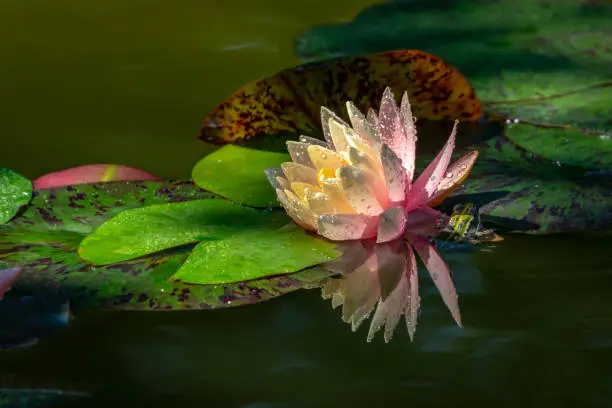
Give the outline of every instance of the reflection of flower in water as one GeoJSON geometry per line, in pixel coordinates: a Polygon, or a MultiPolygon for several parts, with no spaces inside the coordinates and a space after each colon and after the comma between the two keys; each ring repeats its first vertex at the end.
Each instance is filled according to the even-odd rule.
{"type": "Polygon", "coordinates": [[[418,254],[426,267],[458,325],[461,325],[460,316],[456,293],[449,269],[435,248],[426,237],[413,236],[407,241],[400,239],[382,244],[376,244],[372,241],[356,242],[347,243],[342,257],[323,266],[332,272],[342,274],[344,278],[327,280],[323,288],[323,298],[332,298],[332,307],[342,306],[342,320],[352,325],[353,332],[369,317],[375,308],[367,338],[370,342],[377,331],[384,327],[384,337],[387,342],[391,340],[395,328],[404,314],[408,331],[412,340],[415,333],[420,300],[419,295],[416,258],[414,252],[418,254]]]}
{"type": "Polygon", "coordinates": [[[414,333],[419,304],[415,250],[427,268],[457,324],[461,323],[456,293],[449,269],[427,238],[437,234],[446,227],[449,218],[432,208],[437,205],[465,180],[479,153],[472,151],[450,165],[451,156],[454,149],[457,121],[445,146],[414,182],[416,143],[417,139],[415,123],[406,92],[399,107],[389,87],[382,96],[378,115],[371,109],[365,117],[350,101],[346,105],[352,127],[326,108],[321,111],[323,132],[327,143],[303,135],[298,142],[287,142],[293,162],[283,164],[281,169],[267,169],[266,173],[287,213],[301,226],[333,241],[349,241],[347,251],[340,259],[326,266],[347,278],[328,282],[323,295],[331,296],[334,306],[343,304],[343,319],[357,328],[378,303],[368,338],[385,325],[385,339],[389,340],[401,316],[405,315],[411,338],[414,333]]]}

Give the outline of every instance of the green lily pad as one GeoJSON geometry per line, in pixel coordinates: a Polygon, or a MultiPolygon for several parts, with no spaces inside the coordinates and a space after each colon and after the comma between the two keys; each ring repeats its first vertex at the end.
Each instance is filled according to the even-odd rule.
{"type": "Polygon", "coordinates": [[[577,132],[570,129],[545,128],[523,125],[518,125],[507,128],[506,135],[510,140],[529,152],[555,162],[559,167],[567,165],[578,166],[588,169],[612,169],[612,138],[577,132]]]}
{"type": "Polygon", "coordinates": [[[20,175],[6,168],[0,168],[0,224],[6,223],[12,219],[21,207],[28,204],[32,195],[32,185],[31,181],[20,175]]]}
{"type": "Polygon", "coordinates": [[[246,281],[267,276],[290,273],[338,258],[341,254],[336,248],[335,244],[308,234],[296,225],[292,224],[279,229],[270,229],[263,231],[254,230],[239,233],[220,240],[202,242],[196,246],[192,253],[174,277],[189,283],[210,284],[216,284],[246,281]]]}
{"type": "Polygon", "coordinates": [[[292,161],[287,153],[280,153],[251,149],[234,145],[227,145],[205,157],[194,167],[192,174],[193,179],[197,185],[238,203],[255,207],[279,207],[275,191],[270,185],[265,176],[264,170],[269,167],[280,167],[281,163],[292,161]]]}
{"type": "Polygon", "coordinates": [[[480,79],[474,85],[483,90],[480,95],[487,98],[496,99],[494,103],[484,103],[488,111],[522,121],[542,125],[565,127],[595,135],[612,135],[612,116],[610,112],[609,104],[612,99],[612,74],[608,83],[604,77],[595,76],[591,71],[575,70],[540,74],[528,71],[503,73],[498,77],[493,77],[489,80],[480,79]]]}
{"type": "Polygon", "coordinates": [[[257,210],[222,199],[206,199],[179,203],[154,205],[127,210],[118,214],[103,224],[81,242],[78,253],[82,258],[96,265],[101,265],[124,261],[201,240],[220,240],[242,231],[284,225],[291,220],[282,213],[257,210]]]}
{"type": "Polygon", "coordinates": [[[108,309],[138,310],[205,309],[238,306],[263,301],[303,288],[316,287],[329,273],[317,268],[309,269],[293,274],[233,284],[215,285],[194,285],[169,279],[181,266],[193,248],[189,245],[106,266],[93,266],[76,255],[78,246],[89,232],[120,211],[142,205],[212,198],[211,194],[200,189],[190,182],[114,182],[91,185],[60,187],[37,192],[24,213],[7,224],[0,226],[0,269],[18,265],[26,269],[10,293],[39,294],[60,292],[69,298],[72,307],[96,307],[108,309]]]}

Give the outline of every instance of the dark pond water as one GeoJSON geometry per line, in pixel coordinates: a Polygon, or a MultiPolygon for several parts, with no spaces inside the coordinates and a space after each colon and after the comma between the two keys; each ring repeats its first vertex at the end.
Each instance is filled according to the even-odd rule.
{"type": "MultiPolygon", "coordinates": [[[[367,327],[354,334],[317,290],[305,290],[254,306],[217,311],[152,313],[78,312],[70,328],[40,342],[36,347],[0,353],[0,388],[46,388],[86,391],[95,398],[69,406],[161,407],[176,406],[265,408],[296,407],[375,407],[383,405],[481,407],[608,407],[612,398],[612,257],[610,235],[510,237],[492,252],[452,253],[445,256],[455,274],[465,327],[457,329],[430,281],[422,279],[423,309],[414,343],[410,343],[404,326],[399,327],[392,342],[386,345],[379,334],[372,345],[365,342],[367,327]]],[[[188,177],[192,164],[208,150],[195,136],[203,117],[216,103],[244,83],[299,62],[293,52],[294,38],[307,27],[349,19],[371,0],[336,1],[311,0],[294,3],[279,0],[214,2],[180,0],[172,3],[153,1],[1,0],[0,5],[0,133],[1,137],[0,164],[31,176],[83,163],[116,162],[141,167],[166,177],[188,177]]]]}

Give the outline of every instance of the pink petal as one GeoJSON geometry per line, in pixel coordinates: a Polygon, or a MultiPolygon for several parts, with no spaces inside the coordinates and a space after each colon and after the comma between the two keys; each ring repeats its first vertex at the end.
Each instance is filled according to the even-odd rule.
{"type": "Polygon", "coordinates": [[[380,296],[379,276],[376,267],[376,256],[373,252],[361,266],[346,276],[343,283],[344,299],[342,313],[342,318],[344,322],[350,323],[353,331],[356,331],[362,323],[370,314],[374,308],[380,296]]]}
{"type": "Polygon", "coordinates": [[[402,122],[402,126],[406,134],[406,143],[405,152],[406,156],[401,158],[405,167],[407,179],[409,184],[412,182],[414,176],[415,166],[416,151],[417,133],[414,118],[411,111],[409,100],[407,92],[404,92],[401,103],[400,110],[400,118],[402,122]]]}
{"type": "Polygon", "coordinates": [[[33,181],[33,188],[36,190],[70,185],[96,183],[100,182],[121,181],[159,180],[159,177],[145,171],[128,166],[105,164],[93,164],[89,165],[85,165],[47,174],[38,178],[33,181]]]}
{"type": "Polygon", "coordinates": [[[382,146],[381,153],[381,159],[389,201],[392,203],[403,203],[406,197],[407,185],[407,180],[406,171],[401,161],[389,146],[385,144],[382,146]]]}
{"type": "Polygon", "coordinates": [[[362,214],[327,214],[317,217],[318,233],[322,236],[333,241],[340,241],[362,239],[376,237],[379,216],[370,216],[362,214]]]}
{"type": "MultiPolygon", "coordinates": [[[[408,140],[406,131],[403,125],[403,121],[400,117],[400,111],[396,103],[391,89],[387,87],[384,92],[381,101],[380,109],[378,117],[379,121],[379,130],[383,142],[389,146],[400,160],[404,163],[414,159],[414,153],[412,157],[408,157],[409,152],[408,147],[408,140]]],[[[414,164],[412,164],[410,168],[414,168],[414,164]]]]}
{"type": "Polygon", "coordinates": [[[408,262],[406,266],[406,277],[408,281],[409,291],[409,298],[405,305],[405,310],[404,312],[407,328],[411,341],[413,340],[416,329],[420,303],[418,275],[418,270],[415,256],[411,246],[406,244],[408,262]]]}
{"type": "Polygon", "coordinates": [[[466,154],[448,166],[446,173],[438,186],[436,191],[430,199],[428,205],[433,207],[438,205],[466,180],[478,156],[478,151],[473,151],[466,154]]]}
{"type": "Polygon", "coordinates": [[[455,124],[448,140],[443,148],[437,156],[427,167],[410,188],[406,201],[406,207],[409,211],[415,208],[419,207],[428,202],[436,191],[448,167],[455,144],[455,139],[458,121],[455,121],[455,124]]]}
{"type": "Polygon", "coordinates": [[[394,207],[385,210],[380,216],[380,220],[377,233],[377,243],[382,243],[391,241],[401,237],[404,233],[406,225],[406,216],[405,209],[400,206],[394,207]]]}
{"type": "Polygon", "coordinates": [[[462,328],[461,318],[459,309],[457,293],[451,275],[450,270],[437,251],[427,238],[415,235],[409,235],[408,238],[424,264],[441,295],[445,304],[451,313],[458,326],[462,328]]]}
{"type": "Polygon", "coordinates": [[[436,236],[445,228],[449,221],[449,217],[442,213],[431,208],[431,207],[425,205],[412,211],[407,214],[407,219],[405,228],[406,232],[418,235],[429,237],[436,236]]]}
{"type": "Polygon", "coordinates": [[[22,273],[24,269],[23,267],[13,267],[15,268],[4,269],[0,270],[0,300],[2,300],[4,295],[11,287],[19,277],[22,273]]]}

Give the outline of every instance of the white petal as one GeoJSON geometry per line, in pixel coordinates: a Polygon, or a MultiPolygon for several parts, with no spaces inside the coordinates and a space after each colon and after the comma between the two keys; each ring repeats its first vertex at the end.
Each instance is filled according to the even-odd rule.
{"type": "Polygon", "coordinates": [[[305,143],[292,141],[287,141],[287,148],[293,162],[310,167],[315,167],[309,157],[308,150],[309,144],[305,143]]]}
{"type": "Polygon", "coordinates": [[[344,151],[347,149],[348,145],[345,138],[343,129],[347,128],[351,129],[349,125],[334,113],[326,107],[321,107],[321,122],[324,136],[330,148],[332,148],[338,152],[344,151]]]}
{"type": "Polygon", "coordinates": [[[328,214],[317,217],[318,233],[322,236],[333,241],[355,240],[360,239],[371,238],[376,235],[379,218],[361,214],[328,214]]]}
{"type": "Polygon", "coordinates": [[[426,168],[411,187],[406,202],[406,207],[409,210],[419,207],[428,202],[436,191],[447,169],[450,162],[452,153],[454,149],[456,132],[458,121],[455,122],[452,133],[443,148],[437,156],[426,168]]]}

